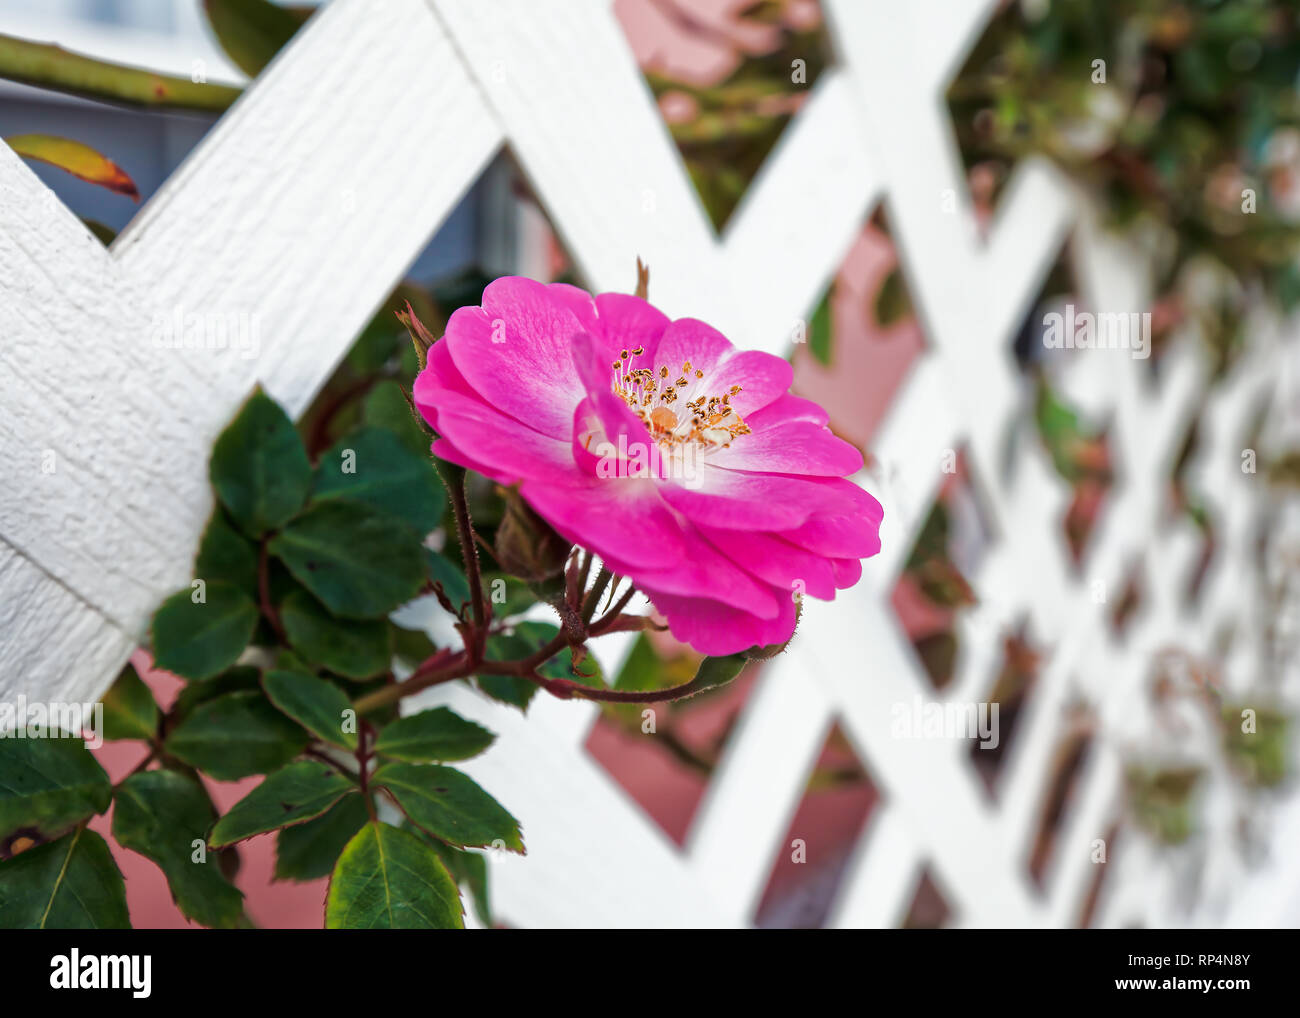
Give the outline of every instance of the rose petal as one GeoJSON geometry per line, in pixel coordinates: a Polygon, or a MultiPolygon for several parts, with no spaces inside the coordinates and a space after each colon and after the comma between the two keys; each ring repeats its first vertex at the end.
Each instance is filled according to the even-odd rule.
{"type": "Polygon", "coordinates": [[[644,592],[667,621],[672,635],[678,640],[707,655],[726,655],[757,647],[787,642],[793,634],[796,621],[795,605],[789,597],[780,599],[781,609],[775,618],[765,620],[713,600],[685,597],[642,588],[644,592]]]}
{"type": "Polygon", "coordinates": [[[883,516],[883,509],[875,498],[849,481],[841,482],[857,489],[858,509],[848,511],[820,511],[800,526],[779,532],[778,536],[817,554],[838,558],[859,558],[874,555],[880,551],[879,527],[883,516]]]}
{"type": "Polygon", "coordinates": [[[760,351],[733,351],[706,372],[700,387],[705,391],[720,395],[739,385],[742,391],[730,397],[730,404],[742,417],[766,407],[787,392],[793,380],[792,364],[782,358],[760,351]]]}
{"type": "Polygon", "coordinates": [[[637,585],[678,596],[706,597],[764,619],[775,617],[779,611],[778,597],[770,586],[760,582],[703,538],[694,528],[687,527],[682,530],[683,554],[679,561],[658,569],[652,564],[631,571],[614,555],[605,560],[612,570],[620,573],[631,572],[637,585]]]}
{"type": "Polygon", "coordinates": [[[829,430],[807,421],[793,421],[766,430],[761,433],[737,436],[729,446],[712,451],[707,458],[711,465],[755,472],[770,472],[841,477],[855,473],[863,467],[863,456],[855,447],[833,435],[829,430]]]}
{"type": "Polygon", "coordinates": [[[745,422],[755,434],[769,428],[793,421],[809,421],[820,426],[826,426],[830,418],[823,408],[814,402],[788,393],[783,393],[770,403],[758,410],[752,412],[745,417],[745,422]]]}
{"type": "Polygon", "coordinates": [[[689,361],[692,371],[699,370],[707,373],[734,349],[731,342],[717,330],[701,321],[689,318],[674,320],[664,331],[657,345],[652,351],[647,346],[647,355],[654,353],[645,366],[655,368],[666,366],[673,378],[683,371],[683,365],[689,361]]]}
{"type": "Polygon", "coordinates": [[[443,342],[447,342],[453,362],[465,380],[486,402],[548,436],[570,440],[573,407],[586,395],[572,366],[571,350],[575,337],[584,331],[565,300],[548,291],[545,285],[520,277],[507,277],[494,281],[484,291],[482,308],[460,308],[451,315],[443,342]]]}
{"type": "Polygon", "coordinates": [[[706,527],[700,527],[701,532],[710,543],[761,581],[792,593],[798,590],[823,599],[833,599],[837,584],[830,560],[792,544],[772,534],[706,527]]]}
{"type": "Polygon", "coordinates": [[[609,481],[586,478],[575,485],[559,485],[527,480],[520,487],[520,495],[566,539],[594,551],[603,559],[616,559],[626,566],[629,573],[635,573],[643,566],[664,567],[673,565],[683,557],[686,545],[681,525],[660,499],[655,482],[646,479],[609,481]]]}
{"type": "Polygon", "coordinates": [[[445,389],[438,399],[437,426],[440,435],[448,439],[456,449],[478,461],[492,465],[496,477],[506,476],[512,480],[531,478],[554,482],[575,481],[583,476],[574,461],[569,443],[546,436],[481,403],[445,389]]]}

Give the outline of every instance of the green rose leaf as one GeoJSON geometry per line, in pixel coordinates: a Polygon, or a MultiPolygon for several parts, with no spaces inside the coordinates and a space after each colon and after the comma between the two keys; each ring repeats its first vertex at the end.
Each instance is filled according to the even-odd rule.
{"type": "Polygon", "coordinates": [[[276,670],[268,673],[263,680],[264,689],[274,705],[313,734],[325,741],[344,749],[353,750],[357,748],[356,722],[349,699],[334,684],[315,676],[287,670],[276,670]],[[352,723],[345,731],[345,724],[349,719],[352,723]]]}
{"type": "Polygon", "coordinates": [[[386,789],[413,823],[431,835],[459,847],[483,847],[500,841],[507,849],[523,854],[524,850],[518,822],[491,796],[466,775],[450,767],[390,762],[379,768],[371,777],[371,784],[386,789]]]}
{"type": "Polygon", "coordinates": [[[427,839],[457,884],[469,891],[480,921],[490,928],[494,923],[490,905],[486,859],[480,852],[458,849],[425,835],[417,829],[414,833],[427,839]]]}
{"type": "Polygon", "coordinates": [[[204,6],[211,28],[222,48],[232,61],[251,78],[255,78],[293,35],[303,20],[292,11],[267,0],[205,0],[204,6]]]}
{"type": "Polygon", "coordinates": [[[342,439],[320,458],[312,493],[313,500],[344,498],[368,504],[381,511],[401,518],[422,535],[434,530],[441,522],[446,502],[445,492],[427,452],[422,454],[411,451],[394,432],[379,427],[364,427],[342,439]]]}
{"type": "Polygon", "coordinates": [[[218,497],[238,526],[250,537],[258,537],[283,525],[302,507],[311,485],[311,468],[305,450],[290,417],[258,387],[245,403],[234,420],[217,439],[210,462],[210,479],[218,497]]]}
{"type": "Polygon", "coordinates": [[[393,652],[389,628],[384,620],[355,621],[338,619],[331,615],[308,593],[298,590],[289,595],[280,607],[280,618],[290,643],[303,658],[330,671],[351,679],[366,679],[386,671],[390,667],[393,652]]]}
{"type": "Polygon", "coordinates": [[[231,668],[212,678],[199,682],[188,683],[181,690],[172,707],[172,722],[173,727],[192,713],[199,705],[231,692],[260,690],[260,671],[256,667],[244,665],[231,668]]]}
{"type": "Polygon", "coordinates": [[[313,760],[297,762],[271,774],[248,795],[237,803],[218,821],[209,838],[209,846],[220,848],[253,836],[318,817],[356,786],[338,771],[325,763],[313,760]]]}
{"type": "Polygon", "coordinates": [[[426,633],[421,630],[403,628],[390,622],[390,632],[395,656],[413,668],[433,655],[438,649],[426,633]]]}
{"type": "Polygon", "coordinates": [[[165,749],[169,754],[219,780],[228,781],[276,770],[302,751],[307,740],[301,729],[272,706],[260,691],[242,691],[225,694],[197,706],[188,717],[169,734],[165,742],[165,749]]]}
{"type": "Polygon", "coordinates": [[[79,738],[16,738],[10,733],[0,741],[0,847],[18,831],[44,839],[51,839],[91,816],[106,811],[112,798],[112,786],[104,770],[79,738]]]}
{"type": "Polygon", "coordinates": [[[214,509],[202,536],[195,563],[195,575],[207,582],[222,581],[229,583],[253,597],[258,594],[258,548],[236,529],[219,504],[214,509]]]}
{"type": "Polygon", "coordinates": [[[368,814],[364,799],[358,794],[351,794],[344,797],[319,817],[294,826],[282,828],[277,835],[276,861],[274,875],[275,880],[309,881],[329,876],[345,846],[367,822],[368,814]]]}
{"type": "Polygon", "coordinates": [[[353,618],[380,618],[418,594],[424,580],[420,536],[406,525],[366,504],[340,499],[331,499],[315,503],[271,540],[268,548],[287,566],[291,573],[335,615],[353,618]]]}
{"type": "Polygon", "coordinates": [[[188,679],[201,680],[213,676],[232,665],[252,638],[258,619],[258,608],[248,596],[227,582],[215,581],[207,584],[203,602],[194,603],[192,590],[183,590],[166,599],[154,615],[151,633],[156,666],[188,679]]]}
{"type": "Polygon", "coordinates": [[[400,384],[392,380],[384,380],[374,386],[366,398],[363,409],[363,418],[367,424],[382,427],[396,434],[406,448],[419,455],[429,457],[432,438],[415,418],[414,412],[400,384]]]}
{"type": "Polygon", "coordinates": [[[433,850],[414,835],[382,822],[369,822],[347,844],[332,873],[326,903],[326,927],[333,929],[352,928],[377,929],[463,929],[463,910],[456,885],[433,850]]]}
{"type": "Polygon", "coordinates": [[[243,915],[242,894],[223,877],[217,855],[205,850],[206,836],[216,818],[205,790],[194,780],[174,770],[155,770],[133,774],[117,789],[112,827],[113,837],[122,845],[149,858],[162,869],[177,906],[185,917],[209,927],[232,928],[240,924],[243,915]]]}
{"type": "Polygon", "coordinates": [[[715,656],[705,657],[701,662],[695,676],[690,685],[698,692],[724,685],[735,679],[745,667],[749,659],[742,653],[723,656],[715,656]]]}
{"type": "Polygon", "coordinates": [[[133,666],[128,664],[102,700],[104,712],[103,723],[103,738],[110,740],[132,739],[137,740],[151,740],[157,733],[160,713],[151,691],[141,679],[133,666]]]}
{"type": "Polygon", "coordinates": [[[533,607],[539,599],[537,592],[526,582],[510,574],[501,572],[485,572],[483,576],[483,586],[493,605],[493,614],[499,618],[504,618],[523,614],[533,607]]]}
{"type": "Polygon", "coordinates": [[[311,667],[300,657],[295,653],[287,649],[283,649],[278,652],[273,660],[273,669],[280,670],[297,671],[311,674],[311,667]]]}
{"type": "Polygon", "coordinates": [[[130,929],[123,878],[103,837],[79,826],[75,831],[55,841],[26,850],[8,862],[0,863],[0,929],[130,929]]]}
{"type": "Polygon", "coordinates": [[[539,689],[537,684],[515,676],[505,675],[484,675],[476,677],[476,683],[483,693],[500,702],[525,710],[539,689]]]}
{"type": "Polygon", "coordinates": [[[382,728],[373,750],[379,755],[412,762],[463,760],[483,752],[496,738],[492,733],[473,722],[466,720],[445,707],[437,707],[398,719],[382,728]]]}

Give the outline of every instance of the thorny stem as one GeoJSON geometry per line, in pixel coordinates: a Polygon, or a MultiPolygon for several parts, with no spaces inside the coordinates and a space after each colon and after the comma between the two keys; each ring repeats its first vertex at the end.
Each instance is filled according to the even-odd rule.
{"type": "Polygon", "coordinates": [[[474,625],[466,643],[472,662],[481,661],[486,646],[487,630],[486,610],[477,547],[465,493],[465,474],[462,469],[452,473],[448,486],[470,590],[474,625]]]}

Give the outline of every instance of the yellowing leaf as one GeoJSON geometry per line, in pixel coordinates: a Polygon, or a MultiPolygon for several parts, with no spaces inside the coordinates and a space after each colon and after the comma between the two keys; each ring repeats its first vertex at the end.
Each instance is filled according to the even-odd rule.
{"type": "Polygon", "coordinates": [[[11,136],[3,139],[15,153],[25,158],[53,165],[81,179],[127,196],[138,203],[140,196],[133,179],[116,164],[91,147],[73,140],[49,135],[29,134],[11,136]]]}

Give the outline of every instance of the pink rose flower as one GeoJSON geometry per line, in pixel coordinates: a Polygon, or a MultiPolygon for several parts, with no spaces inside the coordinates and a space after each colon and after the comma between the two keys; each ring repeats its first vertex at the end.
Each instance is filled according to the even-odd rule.
{"type": "Polygon", "coordinates": [[[414,385],[414,403],[439,435],[432,448],[437,455],[507,485],[517,484],[522,498],[564,538],[595,553],[616,574],[630,578],[664,616],[674,637],[705,654],[722,655],[790,640],[800,594],[829,599],[861,578],[860,558],[878,553],[882,508],[875,498],[845,478],[863,467],[862,454],[827,430],[827,415],[817,404],[788,394],[793,372],[786,360],[762,352],[738,350],[719,332],[697,319],[670,320],[646,301],[624,293],[593,296],[575,287],[507,276],[484,289],[482,305],[457,309],[414,385]]]}

